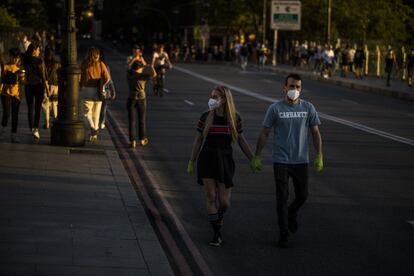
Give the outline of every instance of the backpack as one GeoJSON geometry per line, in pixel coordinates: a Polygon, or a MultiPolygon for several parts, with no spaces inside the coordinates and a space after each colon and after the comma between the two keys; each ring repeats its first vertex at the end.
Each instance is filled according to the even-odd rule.
{"type": "Polygon", "coordinates": [[[8,85],[14,85],[18,84],[18,73],[16,72],[13,73],[12,71],[5,71],[2,79],[2,83],[8,85]]]}

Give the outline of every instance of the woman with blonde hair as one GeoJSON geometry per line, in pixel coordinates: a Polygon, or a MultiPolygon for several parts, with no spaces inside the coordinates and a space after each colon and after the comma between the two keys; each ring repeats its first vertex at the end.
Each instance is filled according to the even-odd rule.
{"type": "Polygon", "coordinates": [[[102,91],[110,79],[108,71],[104,63],[100,59],[100,53],[99,48],[91,47],[86,58],[82,63],[81,67],[80,94],[81,98],[84,99],[84,115],[89,123],[91,130],[90,141],[96,141],[99,129],[99,122],[102,103],[102,91]]]}
{"type": "Polygon", "coordinates": [[[242,121],[240,116],[236,110],[231,92],[227,87],[221,86],[216,86],[211,93],[211,97],[208,102],[209,110],[201,115],[198,123],[197,130],[189,163],[186,171],[192,176],[194,172],[194,163],[197,158],[197,179],[199,184],[204,186],[204,190],[206,195],[208,216],[214,232],[214,236],[208,245],[215,246],[221,246],[222,239],[220,230],[223,224],[223,219],[225,211],[229,208],[230,204],[231,190],[233,186],[233,178],[235,170],[235,165],[232,150],[232,143],[237,142],[245,155],[251,161],[253,157],[252,152],[242,132],[242,121]]]}

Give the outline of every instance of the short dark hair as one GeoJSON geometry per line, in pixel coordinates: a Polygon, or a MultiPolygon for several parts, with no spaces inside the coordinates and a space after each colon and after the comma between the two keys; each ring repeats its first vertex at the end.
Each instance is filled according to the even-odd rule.
{"type": "Polygon", "coordinates": [[[299,75],[295,73],[291,73],[286,77],[285,81],[285,85],[287,85],[289,77],[290,78],[291,78],[297,81],[301,81],[301,79],[300,75],[299,75]]]}

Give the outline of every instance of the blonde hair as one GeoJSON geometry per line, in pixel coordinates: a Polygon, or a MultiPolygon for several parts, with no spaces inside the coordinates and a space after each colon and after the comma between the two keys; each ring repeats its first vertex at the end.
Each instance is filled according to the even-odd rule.
{"type": "MultiPolygon", "coordinates": [[[[232,139],[232,142],[236,142],[238,140],[237,121],[237,116],[236,109],[234,103],[232,94],[229,88],[222,86],[218,86],[213,89],[217,91],[222,99],[225,100],[224,112],[227,118],[227,122],[229,126],[232,139]]],[[[210,128],[213,123],[215,111],[211,110],[208,114],[206,119],[205,126],[203,132],[203,137],[206,138],[210,128]]]]}

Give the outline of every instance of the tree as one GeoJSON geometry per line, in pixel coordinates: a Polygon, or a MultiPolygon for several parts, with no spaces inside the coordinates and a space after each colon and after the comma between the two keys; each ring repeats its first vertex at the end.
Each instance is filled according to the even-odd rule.
{"type": "Polygon", "coordinates": [[[0,26],[5,26],[18,27],[19,25],[18,20],[11,14],[9,12],[5,7],[0,7],[0,26]]]}

